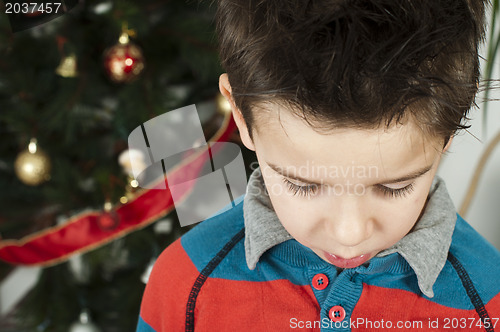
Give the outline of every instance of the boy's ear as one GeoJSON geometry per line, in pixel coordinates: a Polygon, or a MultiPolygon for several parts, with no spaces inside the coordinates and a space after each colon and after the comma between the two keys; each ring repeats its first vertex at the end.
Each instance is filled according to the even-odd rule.
{"type": "Polygon", "coordinates": [[[454,135],[451,135],[448,140],[448,141],[443,149],[443,153],[447,152],[447,151],[451,145],[452,141],[454,137],[454,135]]]}
{"type": "Polygon", "coordinates": [[[255,147],[249,133],[248,128],[241,112],[236,106],[232,96],[232,92],[228,77],[226,73],[225,73],[220,76],[219,83],[219,88],[221,93],[229,103],[232,110],[232,114],[239,131],[241,139],[244,145],[250,150],[255,151],[255,147]]]}

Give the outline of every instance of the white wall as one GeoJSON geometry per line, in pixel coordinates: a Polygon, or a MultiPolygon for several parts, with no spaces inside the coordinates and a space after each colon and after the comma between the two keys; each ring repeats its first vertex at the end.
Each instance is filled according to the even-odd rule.
{"type": "MultiPolygon", "coordinates": [[[[480,157],[487,145],[500,130],[500,92],[500,84],[496,82],[497,90],[490,90],[489,98],[498,100],[490,100],[488,108],[488,121],[485,132],[482,123],[484,94],[478,95],[477,101],[479,108],[472,109],[469,117],[471,117],[469,133],[463,132],[455,138],[448,153],[442,161],[438,173],[445,181],[451,197],[458,211],[460,208],[480,157]]],[[[469,207],[467,214],[463,217],[492,244],[500,250],[500,146],[497,146],[486,165],[482,175],[474,198],[469,207]]],[[[492,78],[498,79],[500,70],[500,56],[498,54],[492,78]]],[[[486,55],[486,51],[482,49],[481,54],[486,55]]]]}

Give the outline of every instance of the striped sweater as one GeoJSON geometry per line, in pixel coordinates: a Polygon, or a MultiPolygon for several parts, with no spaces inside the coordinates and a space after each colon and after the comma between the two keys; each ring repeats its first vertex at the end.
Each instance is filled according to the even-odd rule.
{"type": "Polygon", "coordinates": [[[263,252],[254,268],[250,269],[247,263],[248,249],[245,239],[249,230],[244,219],[244,202],[241,197],[234,208],[203,222],[167,248],[157,260],[144,294],[137,332],[196,331],[383,331],[391,329],[413,331],[500,331],[500,253],[488,243],[457,214],[451,234],[451,242],[447,248],[443,266],[438,272],[430,293],[425,292],[413,267],[399,250],[388,251],[371,259],[369,263],[352,269],[338,269],[320,258],[316,254],[293,239],[286,239],[263,252]]]}

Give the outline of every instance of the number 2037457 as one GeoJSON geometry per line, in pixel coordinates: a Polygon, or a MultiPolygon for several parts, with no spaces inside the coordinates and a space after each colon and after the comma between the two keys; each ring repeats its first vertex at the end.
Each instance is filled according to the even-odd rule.
{"type": "Polygon", "coordinates": [[[49,2],[43,3],[45,2],[40,3],[32,2],[9,2],[5,1],[5,14],[29,14],[33,15],[44,14],[48,14],[59,13],[60,10],[62,10],[62,2],[49,2]]]}

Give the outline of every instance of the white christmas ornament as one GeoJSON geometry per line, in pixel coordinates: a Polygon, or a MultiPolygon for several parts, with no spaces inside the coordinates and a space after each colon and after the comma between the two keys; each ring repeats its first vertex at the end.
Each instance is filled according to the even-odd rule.
{"type": "Polygon", "coordinates": [[[110,1],[105,1],[94,6],[94,13],[99,15],[108,13],[112,8],[113,7],[113,3],[110,1]]]}
{"type": "Polygon", "coordinates": [[[144,160],[145,157],[143,152],[137,149],[129,149],[124,151],[119,155],[118,162],[122,167],[125,173],[132,177],[133,177],[133,173],[132,164],[136,169],[136,174],[140,174],[147,166],[144,160]]]}
{"type": "Polygon", "coordinates": [[[69,332],[101,332],[101,331],[90,319],[89,314],[87,310],[83,310],[80,314],[79,321],[72,324],[69,329],[69,332]]]}
{"type": "Polygon", "coordinates": [[[148,281],[152,271],[154,265],[156,261],[156,258],[153,258],[149,263],[144,272],[141,276],[141,281],[145,284],[147,284],[148,281]]]}
{"type": "Polygon", "coordinates": [[[154,228],[155,233],[160,234],[168,234],[172,232],[173,226],[173,220],[169,218],[165,218],[160,220],[155,223],[154,228]]]}

